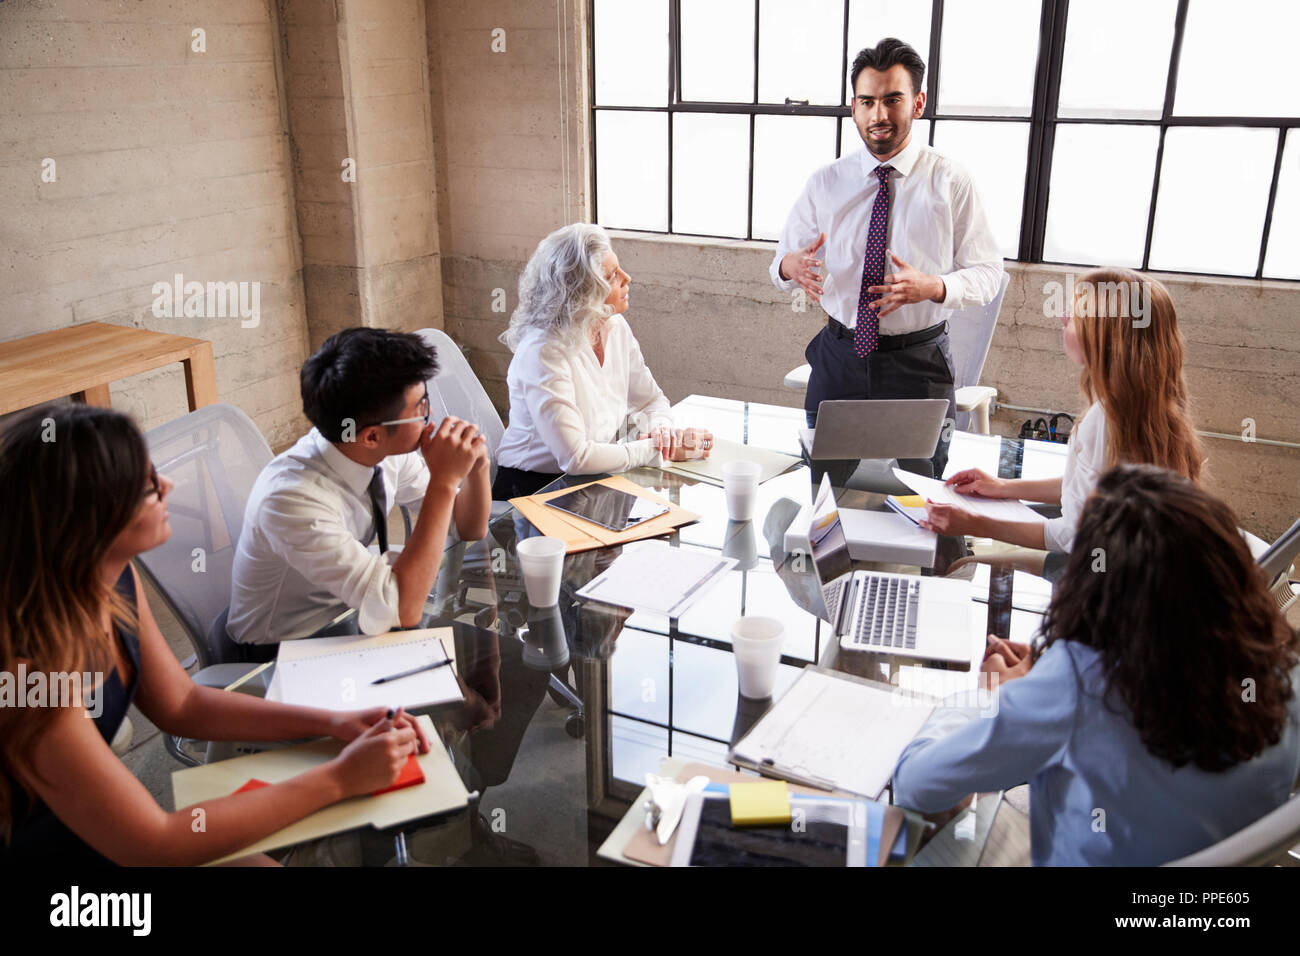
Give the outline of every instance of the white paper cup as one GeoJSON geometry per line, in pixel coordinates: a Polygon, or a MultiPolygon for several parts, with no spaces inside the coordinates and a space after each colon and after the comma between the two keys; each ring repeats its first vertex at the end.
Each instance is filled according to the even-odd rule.
{"type": "Polygon", "coordinates": [[[740,617],[733,623],[731,631],[734,654],[738,669],[739,689],[741,696],[752,699],[768,698],[772,695],[780,656],[784,643],[784,627],[781,621],[768,617],[740,617]]]}
{"type": "Polygon", "coordinates": [[[548,607],[557,605],[566,546],[562,539],[548,536],[521,539],[516,545],[516,555],[522,573],[529,602],[534,607],[548,607]]]}
{"type": "Polygon", "coordinates": [[[734,521],[748,521],[752,519],[757,495],[758,481],[760,470],[758,464],[748,461],[735,461],[724,464],[723,469],[724,490],[729,518],[734,521]]]}

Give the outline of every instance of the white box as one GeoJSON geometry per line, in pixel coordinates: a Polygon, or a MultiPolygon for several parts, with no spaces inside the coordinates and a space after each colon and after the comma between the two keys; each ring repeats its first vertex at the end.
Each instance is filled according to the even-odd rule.
{"type": "MultiPolygon", "coordinates": [[[[847,542],[850,558],[856,561],[872,561],[932,568],[935,563],[937,534],[921,528],[909,519],[893,511],[873,511],[840,508],[839,513],[847,542]]],[[[785,533],[784,546],[787,553],[801,551],[806,554],[810,551],[808,533],[813,508],[810,503],[798,513],[785,533]]]]}

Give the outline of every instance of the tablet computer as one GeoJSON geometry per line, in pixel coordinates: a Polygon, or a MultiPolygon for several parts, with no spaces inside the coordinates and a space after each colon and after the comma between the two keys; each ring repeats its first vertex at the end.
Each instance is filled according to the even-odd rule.
{"type": "Polygon", "coordinates": [[[635,495],[602,484],[591,484],[572,492],[547,500],[544,504],[617,532],[668,512],[669,508],[635,495]]]}

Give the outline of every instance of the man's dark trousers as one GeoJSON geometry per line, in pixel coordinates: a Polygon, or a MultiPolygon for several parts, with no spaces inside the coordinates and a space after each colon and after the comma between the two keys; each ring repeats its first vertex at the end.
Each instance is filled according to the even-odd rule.
{"type": "Polygon", "coordinates": [[[827,324],[810,342],[804,353],[812,369],[805,399],[805,409],[810,427],[815,427],[818,406],[824,400],[905,399],[943,398],[949,403],[945,423],[934,456],[927,460],[902,460],[900,466],[913,472],[940,477],[947,462],[949,441],[955,420],[954,367],[950,349],[946,322],[921,331],[899,335],[880,335],[878,349],[861,359],[854,353],[853,332],[831,318],[827,324]]]}

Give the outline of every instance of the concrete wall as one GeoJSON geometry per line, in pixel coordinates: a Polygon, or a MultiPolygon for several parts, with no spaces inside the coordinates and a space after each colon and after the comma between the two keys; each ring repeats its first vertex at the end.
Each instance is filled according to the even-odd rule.
{"type": "Polygon", "coordinates": [[[302,234],[304,283],[312,348],[341,328],[358,325],[407,329],[443,326],[443,313],[434,172],[434,138],[431,122],[424,2],[414,0],[279,0],[287,107],[292,131],[298,224],[302,234]]]}
{"type": "MultiPolygon", "coordinates": [[[[213,341],[219,397],[248,411],[274,446],[289,441],[303,430],[296,373],[307,352],[298,241],[292,208],[288,147],[277,92],[273,15],[266,0],[62,0],[42,2],[0,3],[0,194],[6,198],[0,233],[4,265],[0,273],[0,340],[94,320],[177,333],[213,341]],[[257,328],[242,328],[239,318],[157,318],[152,313],[152,285],[179,272],[188,280],[260,282],[261,317],[257,328]],[[192,50],[192,29],[205,30],[206,53],[192,50]],[[42,182],[42,160],[54,159],[56,182],[42,182]]],[[[114,407],[133,412],[147,428],[186,411],[184,381],[178,367],[129,379],[112,387],[114,407]]]]}
{"type": "Polygon", "coordinates": [[[586,40],[581,27],[586,0],[444,0],[426,5],[431,104],[434,127],[447,332],[463,347],[505,419],[505,374],[511,354],[497,340],[517,302],[518,273],[540,239],[554,228],[587,216],[589,180],[586,163],[586,111],[571,105],[583,101],[586,87],[586,40]]]}

